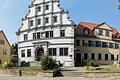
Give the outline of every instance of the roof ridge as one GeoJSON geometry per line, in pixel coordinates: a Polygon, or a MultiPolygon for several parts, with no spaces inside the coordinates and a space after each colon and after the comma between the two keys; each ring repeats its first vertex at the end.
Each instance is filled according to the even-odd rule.
{"type": "Polygon", "coordinates": [[[86,23],[93,24],[100,25],[96,23],[84,22],[79,22],[82,23],[86,23]]]}

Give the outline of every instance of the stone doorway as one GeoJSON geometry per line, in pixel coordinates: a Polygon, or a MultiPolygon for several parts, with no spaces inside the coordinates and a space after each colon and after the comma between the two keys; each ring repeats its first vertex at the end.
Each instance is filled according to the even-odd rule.
{"type": "Polygon", "coordinates": [[[76,53],[75,56],[75,67],[79,67],[82,66],[82,59],[81,61],[82,54],[80,53],[76,53]]]}
{"type": "Polygon", "coordinates": [[[36,61],[40,61],[41,59],[44,55],[44,49],[42,48],[37,48],[36,51],[35,55],[36,61]]]}

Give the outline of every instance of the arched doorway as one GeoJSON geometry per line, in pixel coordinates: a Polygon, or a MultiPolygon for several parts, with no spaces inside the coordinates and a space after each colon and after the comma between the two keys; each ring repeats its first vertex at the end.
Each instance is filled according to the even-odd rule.
{"type": "Polygon", "coordinates": [[[43,48],[37,48],[36,51],[35,55],[36,61],[40,61],[44,54],[44,52],[43,48]]]}

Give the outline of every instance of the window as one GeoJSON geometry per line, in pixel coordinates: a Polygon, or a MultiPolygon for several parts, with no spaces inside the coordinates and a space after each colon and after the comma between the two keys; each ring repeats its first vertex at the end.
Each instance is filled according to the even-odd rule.
{"type": "Polygon", "coordinates": [[[99,31],[98,35],[103,35],[103,30],[99,29],[99,31]]]}
{"type": "Polygon", "coordinates": [[[60,37],[65,37],[65,30],[60,30],[60,37]]]}
{"type": "Polygon", "coordinates": [[[95,53],[91,53],[91,60],[94,60],[95,58],[95,53]]]}
{"type": "Polygon", "coordinates": [[[0,59],[0,64],[2,64],[2,61],[0,59]]]}
{"type": "Polygon", "coordinates": [[[109,43],[109,48],[114,48],[114,44],[113,43],[109,43]]]}
{"type": "Polygon", "coordinates": [[[22,50],[21,53],[21,57],[25,57],[25,50],[22,50]]]}
{"type": "Polygon", "coordinates": [[[107,48],[108,48],[108,43],[106,42],[102,42],[102,47],[107,48]]]}
{"type": "Polygon", "coordinates": [[[41,11],[41,7],[39,7],[41,6],[37,7],[37,12],[41,11]]]}
{"type": "Polygon", "coordinates": [[[85,29],[84,32],[87,36],[89,32],[88,33],[88,29],[85,29]]]}
{"type": "Polygon", "coordinates": [[[57,22],[57,16],[54,16],[53,20],[54,18],[54,22],[57,22]]]}
{"type": "Polygon", "coordinates": [[[36,33],[33,33],[33,39],[36,39],[36,33]]]}
{"type": "Polygon", "coordinates": [[[49,18],[45,18],[45,23],[49,23],[49,18]]]}
{"type": "Polygon", "coordinates": [[[100,41],[96,41],[96,47],[101,47],[102,46],[102,42],[100,41]]]}
{"type": "Polygon", "coordinates": [[[45,34],[47,39],[49,36],[49,31],[44,32],[47,34],[45,34]]]}
{"type": "Polygon", "coordinates": [[[56,56],[56,48],[50,48],[49,51],[49,55],[52,56],[56,56]]]}
{"type": "Polygon", "coordinates": [[[98,55],[98,60],[102,60],[102,54],[100,52],[98,55]]]}
{"type": "Polygon", "coordinates": [[[115,49],[119,49],[119,44],[115,44],[115,49]]]}
{"type": "Polygon", "coordinates": [[[40,32],[38,32],[37,35],[37,39],[40,39],[40,32]]]}
{"type": "Polygon", "coordinates": [[[79,46],[80,46],[80,40],[76,40],[76,45],[79,46]]]}
{"type": "Polygon", "coordinates": [[[6,55],[7,54],[7,50],[5,48],[3,51],[3,55],[6,55]]]}
{"type": "Polygon", "coordinates": [[[90,40],[88,42],[89,46],[95,46],[95,42],[90,40]]]}
{"type": "Polygon", "coordinates": [[[50,37],[53,37],[53,31],[50,31],[50,37]]]}
{"type": "Polygon", "coordinates": [[[41,23],[41,19],[37,19],[37,24],[40,25],[41,23]]]}
{"type": "Polygon", "coordinates": [[[31,57],[31,49],[28,49],[27,52],[27,57],[31,57]]]}
{"type": "Polygon", "coordinates": [[[83,46],[88,46],[88,40],[83,40],[83,46]]]}
{"type": "Polygon", "coordinates": [[[68,48],[60,48],[60,56],[68,56],[68,48]]]}
{"type": "Polygon", "coordinates": [[[49,10],[49,5],[45,5],[45,10],[49,10]]]}
{"type": "Polygon", "coordinates": [[[114,60],[114,56],[115,55],[111,54],[111,60],[114,60]]]}
{"type": "Polygon", "coordinates": [[[4,44],[3,45],[5,44],[4,40],[0,40],[0,44],[4,44]]]}
{"type": "Polygon", "coordinates": [[[86,59],[87,61],[88,57],[88,53],[84,53],[84,59],[86,59]]]}
{"type": "Polygon", "coordinates": [[[105,60],[108,60],[108,54],[105,54],[105,60]]]}
{"type": "Polygon", "coordinates": [[[105,35],[108,36],[110,35],[108,30],[107,29],[105,35]]]}
{"type": "Polygon", "coordinates": [[[30,21],[30,26],[33,26],[33,20],[30,21]]]}
{"type": "Polygon", "coordinates": [[[53,31],[46,31],[45,34],[46,38],[53,37],[53,31]]]}
{"type": "Polygon", "coordinates": [[[25,34],[24,37],[24,41],[28,40],[28,34],[25,34]]]}

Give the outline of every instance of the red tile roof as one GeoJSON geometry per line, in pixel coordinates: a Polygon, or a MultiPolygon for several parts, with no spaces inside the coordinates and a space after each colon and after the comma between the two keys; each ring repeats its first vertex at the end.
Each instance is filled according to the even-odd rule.
{"type": "Polygon", "coordinates": [[[80,23],[77,28],[76,31],[76,35],[84,35],[84,29],[87,28],[89,29],[89,34],[86,36],[95,36],[94,31],[93,31],[95,27],[99,25],[100,24],[96,24],[84,22],[80,22],[80,23]]]}
{"type": "MultiPolygon", "coordinates": [[[[76,29],[76,35],[86,35],[84,33],[84,29],[87,28],[89,29],[89,34],[85,36],[95,36],[94,31],[95,28],[99,25],[101,24],[97,24],[85,22],[80,22],[80,23],[76,29]]],[[[120,37],[120,34],[116,28],[111,27],[112,31],[113,30],[112,34],[115,35],[117,33],[118,33],[120,37]]],[[[120,39],[115,39],[118,40],[120,39]]]]}
{"type": "Polygon", "coordinates": [[[117,29],[112,27],[110,28],[113,30],[112,34],[115,35],[113,34],[119,33],[117,29]]]}

